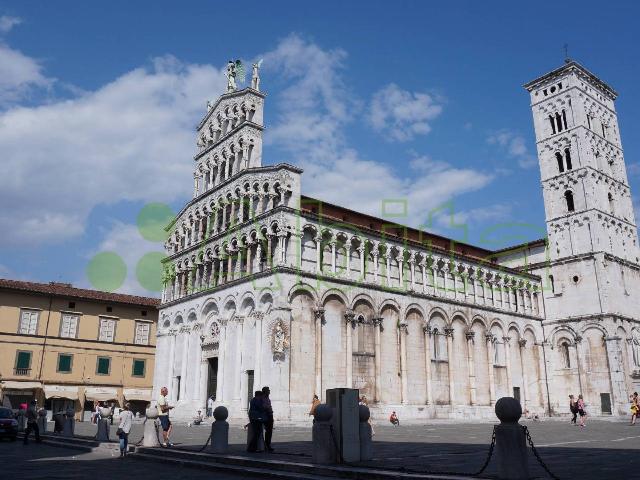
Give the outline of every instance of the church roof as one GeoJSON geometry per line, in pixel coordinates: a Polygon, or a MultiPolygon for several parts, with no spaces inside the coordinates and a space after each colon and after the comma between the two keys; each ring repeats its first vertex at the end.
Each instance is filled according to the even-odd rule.
{"type": "Polygon", "coordinates": [[[589,81],[610,95],[611,95],[614,100],[618,94],[614,89],[579,63],[573,60],[568,60],[564,65],[529,82],[522,86],[529,91],[530,91],[540,85],[563,75],[571,71],[576,71],[587,77],[589,81]]]}

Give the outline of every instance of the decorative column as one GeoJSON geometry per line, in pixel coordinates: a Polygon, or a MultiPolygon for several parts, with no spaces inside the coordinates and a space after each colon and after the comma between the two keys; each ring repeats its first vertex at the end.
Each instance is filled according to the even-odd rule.
{"type": "Polygon", "coordinates": [[[412,251],[409,258],[410,272],[411,287],[411,291],[415,291],[415,258],[416,252],[412,251]]]}
{"type": "Polygon", "coordinates": [[[169,356],[167,381],[166,381],[164,386],[166,386],[170,389],[170,393],[171,399],[175,401],[176,393],[173,389],[174,370],[175,358],[176,331],[177,330],[173,329],[168,331],[169,339],[169,356]]]}
{"type": "Polygon", "coordinates": [[[375,317],[372,319],[374,327],[374,349],[375,356],[374,360],[375,376],[375,385],[374,402],[382,402],[381,387],[381,333],[383,330],[383,317],[375,317]]]}
{"type": "Polygon", "coordinates": [[[465,334],[467,342],[467,352],[469,377],[470,393],[470,405],[477,405],[476,377],[475,373],[474,352],[474,340],[475,332],[469,329],[465,334]]]}
{"type": "Polygon", "coordinates": [[[336,242],[333,238],[330,243],[331,247],[331,266],[332,272],[335,276],[336,270],[336,242]]]}
{"type": "Polygon", "coordinates": [[[401,400],[402,404],[408,404],[408,392],[407,371],[408,373],[407,364],[407,354],[406,337],[408,334],[408,325],[405,320],[398,325],[399,334],[400,338],[400,351],[401,373],[401,400]]]}
{"type": "Polygon", "coordinates": [[[390,287],[391,285],[390,275],[391,265],[391,255],[390,248],[391,247],[387,246],[387,250],[385,254],[386,262],[386,272],[387,286],[390,287]]]}
{"type": "MultiPolygon", "coordinates": [[[[453,409],[455,405],[455,377],[453,365],[455,364],[453,357],[453,337],[454,329],[450,327],[443,329],[447,339],[447,351],[448,365],[449,387],[450,406],[453,409]]],[[[447,273],[445,270],[445,274],[447,273]]]]}
{"type": "Polygon", "coordinates": [[[261,378],[262,362],[263,364],[262,357],[263,333],[262,329],[263,325],[264,313],[254,311],[251,315],[255,320],[255,354],[254,377],[254,385],[258,386],[262,384],[261,378]]]}
{"type": "Polygon", "coordinates": [[[326,321],[324,315],[325,310],[321,307],[319,307],[314,310],[315,326],[315,393],[321,400],[323,396],[322,393],[322,327],[326,321]]]}
{"type": "Polygon", "coordinates": [[[427,405],[433,405],[432,384],[431,361],[431,339],[432,331],[429,325],[423,326],[423,330],[425,346],[425,365],[426,387],[427,405]]]}
{"type": "Polygon", "coordinates": [[[349,238],[345,245],[346,259],[346,274],[347,278],[351,278],[351,246],[352,240],[353,239],[349,238]]]}
{"type": "Polygon", "coordinates": [[[182,401],[187,400],[187,387],[188,365],[188,354],[190,350],[190,329],[184,325],[181,329],[181,332],[184,339],[183,342],[183,350],[181,370],[180,395],[180,400],[182,401]]]}
{"type": "Polygon", "coordinates": [[[234,400],[240,402],[242,398],[242,388],[241,384],[243,375],[242,357],[243,343],[243,332],[244,316],[234,316],[233,319],[236,323],[236,344],[235,361],[236,369],[234,383],[234,400]]]}
{"type": "Polygon", "coordinates": [[[520,366],[522,374],[523,397],[522,400],[522,410],[525,411],[529,402],[528,381],[528,377],[526,373],[525,366],[524,357],[527,341],[528,340],[520,338],[518,342],[520,357],[520,366]]]}
{"type": "Polygon", "coordinates": [[[208,358],[203,358],[200,354],[199,363],[199,389],[198,398],[201,402],[201,406],[206,410],[206,405],[208,400],[207,396],[208,376],[209,372],[208,371],[209,365],[208,358]]]}
{"type": "Polygon", "coordinates": [[[511,366],[510,343],[510,337],[504,335],[503,339],[505,347],[505,353],[506,359],[505,359],[507,379],[508,392],[508,396],[513,396],[513,390],[512,371],[511,366]]]}
{"type": "Polygon", "coordinates": [[[322,271],[322,255],[321,257],[322,251],[322,238],[319,234],[315,237],[316,247],[316,272],[319,273],[322,271]]]}
{"type": "Polygon", "coordinates": [[[256,271],[261,273],[262,269],[262,243],[258,238],[257,242],[256,253],[255,261],[256,267],[256,271]]]}
{"type": "Polygon", "coordinates": [[[396,259],[398,263],[399,279],[399,287],[401,290],[404,286],[404,255],[405,251],[403,248],[399,248],[399,253],[396,259]]]}
{"type": "Polygon", "coordinates": [[[360,282],[364,282],[366,278],[366,270],[365,272],[366,262],[364,241],[361,241],[360,245],[357,250],[358,250],[360,257],[360,282]]]}
{"type": "Polygon", "coordinates": [[[495,405],[496,399],[495,385],[494,372],[494,344],[497,338],[490,332],[485,334],[485,338],[487,342],[487,358],[488,372],[489,384],[490,402],[492,406],[495,405]]]}
{"type": "Polygon", "coordinates": [[[351,310],[346,310],[344,315],[346,326],[346,388],[352,388],[353,382],[353,358],[352,335],[352,330],[355,329],[355,313],[351,310]]]}
{"type": "Polygon", "coordinates": [[[224,401],[224,393],[225,395],[224,385],[226,361],[226,343],[228,320],[226,319],[219,319],[220,328],[218,354],[218,368],[217,379],[216,398],[216,402],[221,403],[224,401]]]}

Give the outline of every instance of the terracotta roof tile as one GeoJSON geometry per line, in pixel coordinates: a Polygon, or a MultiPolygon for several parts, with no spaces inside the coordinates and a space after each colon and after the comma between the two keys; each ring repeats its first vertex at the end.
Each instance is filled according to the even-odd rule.
{"type": "Polygon", "coordinates": [[[53,282],[45,283],[30,282],[6,279],[0,279],[0,289],[7,289],[38,293],[63,297],[69,297],[92,300],[125,304],[152,307],[157,308],[160,303],[160,299],[155,298],[107,292],[87,289],[77,288],[68,283],[53,282]]]}

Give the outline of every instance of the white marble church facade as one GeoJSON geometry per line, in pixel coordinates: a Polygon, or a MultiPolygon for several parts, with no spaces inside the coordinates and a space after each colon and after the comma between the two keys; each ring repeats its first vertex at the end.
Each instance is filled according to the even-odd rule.
{"type": "Polygon", "coordinates": [[[355,387],[368,397],[374,416],[395,410],[404,418],[491,416],[496,398],[515,395],[531,413],[566,413],[567,394],[583,392],[594,414],[607,410],[607,396],[613,415],[626,412],[626,396],[640,376],[640,337],[637,333],[639,273],[635,224],[613,104],[615,92],[576,63],[568,64],[530,83],[550,243],[539,241],[496,252],[458,243],[304,196],[300,190],[302,170],[287,164],[262,166],[263,95],[259,90],[258,67],[254,66],[251,88],[236,89],[234,65],[230,64],[228,91],[208,110],[198,128],[194,197],[178,215],[166,245],[165,282],[158,331],[154,392],[168,385],[177,417],[188,418],[213,395],[217,405],[227,405],[233,418],[245,417],[250,392],[268,384],[277,420],[304,420],[313,395],[335,387],[355,387]]]}

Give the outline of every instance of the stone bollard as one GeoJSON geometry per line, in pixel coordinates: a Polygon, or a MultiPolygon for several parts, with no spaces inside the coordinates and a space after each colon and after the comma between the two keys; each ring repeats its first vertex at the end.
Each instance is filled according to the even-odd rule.
{"type": "Polygon", "coordinates": [[[215,420],[212,424],[211,431],[211,436],[210,453],[226,453],[228,450],[229,423],[225,420],[228,418],[228,411],[226,407],[222,406],[219,406],[214,409],[213,415],[215,420]]]}
{"type": "Polygon", "coordinates": [[[18,424],[18,432],[24,432],[25,430],[26,414],[26,410],[18,410],[15,416],[15,418],[18,424]]]}
{"type": "Polygon", "coordinates": [[[151,407],[146,410],[146,419],[144,425],[144,429],[143,446],[148,447],[156,447],[160,446],[158,439],[158,437],[156,421],[158,417],[158,409],[155,407],[151,407]]]}
{"type": "Polygon", "coordinates": [[[108,442],[110,439],[110,423],[111,409],[106,407],[100,407],[99,411],[101,417],[97,424],[97,429],[96,440],[102,442],[108,442]]]}
{"type": "Polygon", "coordinates": [[[315,420],[312,429],[312,462],[318,464],[336,464],[338,459],[336,442],[331,431],[332,427],[333,408],[326,404],[321,404],[316,407],[314,415],[315,420]]]}
{"type": "Polygon", "coordinates": [[[370,411],[367,405],[359,405],[359,427],[360,449],[360,460],[363,461],[371,460],[373,456],[372,428],[370,424],[369,425],[370,411]]]}
{"type": "Polygon", "coordinates": [[[69,437],[73,437],[75,428],[75,418],[74,420],[75,413],[73,409],[69,408],[64,414],[64,422],[63,427],[62,436],[69,437]]]}
{"type": "Polygon", "coordinates": [[[39,429],[39,433],[42,434],[46,434],[47,432],[47,411],[43,409],[38,410],[37,424],[39,429]]]}
{"type": "Polygon", "coordinates": [[[515,399],[511,397],[502,397],[496,403],[495,408],[495,412],[501,423],[496,428],[496,438],[495,451],[497,462],[497,475],[499,479],[518,480],[522,480],[529,479],[528,460],[528,454],[525,435],[523,428],[518,422],[522,414],[522,409],[520,403],[515,399]]]}

